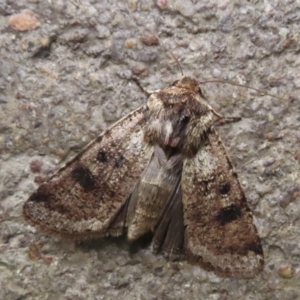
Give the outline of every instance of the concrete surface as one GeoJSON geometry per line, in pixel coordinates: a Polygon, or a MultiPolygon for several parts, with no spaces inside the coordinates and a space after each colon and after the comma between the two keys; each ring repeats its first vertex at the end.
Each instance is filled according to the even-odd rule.
{"type": "Polygon", "coordinates": [[[287,300],[300,299],[300,207],[299,186],[300,136],[299,63],[300,1],[178,1],[160,0],[98,1],[88,0],[16,1],[0,0],[0,299],[207,299],[215,300],[236,299],[283,299],[287,300]],[[236,166],[263,243],[266,264],[263,272],[252,280],[223,279],[187,263],[170,263],[160,256],[153,255],[148,247],[132,252],[126,240],[122,238],[75,243],[38,232],[23,221],[22,205],[40,182],[104,129],[124,115],[146,102],[146,97],[131,79],[132,75],[138,76],[146,89],[153,90],[167,86],[182,75],[171,53],[177,57],[185,75],[192,75],[200,80],[213,79],[236,82],[257,88],[280,97],[280,100],[249,89],[221,83],[202,84],[203,92],[215,109],[226,115],[242,115],[242,121],[226,125],[218,128],[236,166]],[[10,16],[18,13],[27,8],[36,14],[36,29],[21,31],[8,24],[10,16]],[[162,46],[156,44],[153,34],[159,35],[162,46]]]}

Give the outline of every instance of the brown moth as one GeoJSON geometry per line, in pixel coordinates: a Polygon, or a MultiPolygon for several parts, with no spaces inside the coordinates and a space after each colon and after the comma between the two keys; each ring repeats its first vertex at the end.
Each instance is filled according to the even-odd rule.
{"type": "Polygon", "coordinates": [[[88,145],[33,193],[24,205],[23,211],[25,219],[42,230],[79,240],[93,237],[116,236],[126,234],[131,242],[149,232],[153,233],[152,246],[155,251],[159,251],[172,260],[185,258],[223,276],[238,278],[252,278],[263,269],[263,251],[252,216],[235,170],[224,146],[213,127],[214,123],[223,117],[202,99],[198,81],[190,77],[184,77],[173,83],[171,87],[154,92],[150,95],[147,105],[139,108],[121,119],[88,145]]]}

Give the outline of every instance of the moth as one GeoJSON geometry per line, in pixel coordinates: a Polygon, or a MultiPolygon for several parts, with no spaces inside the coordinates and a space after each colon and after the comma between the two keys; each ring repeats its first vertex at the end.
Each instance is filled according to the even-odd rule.
{"type": "Polygon", "coordinates": [[[148,233],[152,233],[152,247],[155,252],[161,252],[171,260],[186,259],[222,276],[238,278],[252,278],[263,269],[263,251],[252,216],[235,170],[225,148],[213,126],[222,116],[203,100],[198,80],[185,76],[168,87],[154,92],[150,95],[147,104],[128,114],[101,134],[36,190],[24,204],[23,215],[28,222],[44,231],[79,240],[98,237],[127,235],[128,241],[134,241],[148,233]]]}

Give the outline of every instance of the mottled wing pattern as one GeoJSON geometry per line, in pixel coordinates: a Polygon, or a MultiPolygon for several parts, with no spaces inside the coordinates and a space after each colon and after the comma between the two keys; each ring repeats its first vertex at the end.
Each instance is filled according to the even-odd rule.
{"type": "Polygon", "coordinates": [[[195,157],[185,159],[182,174],[182,198],[184,209],[185,241],[185,252],[190,260],[196,261],[220,275],[238,278],[250,278],[263,269],[263,252],[253,219],[235,171],[224,146],[215,131],[211,129],[206,135],[202,146],[195,157]]]}
{"type": "Polygon", "coordinates": [[[139,181],[142,173],[149,163],[153,150],[143,142],[143,130],[145,122],[145,107],[141,107],[123,118],[93,141],[63,167],[47,182],[40,186],[36,192],[28,199],[23,208],[24,216],[29,222],[45,231],[57,233],[67,237],[84,238],[107,235],[110,224],[114,222],[135,186],[139,181]]]}

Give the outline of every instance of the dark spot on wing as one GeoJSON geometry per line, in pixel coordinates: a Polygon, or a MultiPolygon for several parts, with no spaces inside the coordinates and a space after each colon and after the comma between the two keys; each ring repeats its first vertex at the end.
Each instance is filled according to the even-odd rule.
{"type": "Polygon", "coordinates": [[[55,192],[52,187],[50,182],[50,185],[49,182],[47,182],[43,184],[31,195],[27,201],[28,202],[43,202],[47,204],[48,203],[52,202],[55,197],[55,192]]]}
{"type": "Polygon", "coordinates": [[[259,255],[263,255],[263,250],[261,245],[259,241],[258,239],[258,241],[254,241],[250,244],[248,249],[252,251],[256,254],[259,255]]]}
{"type": "Polygon", "coordinates": [[[101,149],[101,150],[98,151],[97,156],[98,157],[96,157],[99,162],[104,163],[108,162],[108,158],[106,153],[105,151],[101,149]]]}
{"type": "Polygon", "coordinates": [[[229,182],[225,182],[227,183],[223,183],[220,188],[219,191],[222,195],[225,195],[229,193],[231,187],[229,182]]]}
{"type": "Polygon", "coordinates": [[[116,192],[111,190],[109,190],[108,189],[107,194],[110,198],[113,198],[116,194],[116,192]]]}
{"type": "Polygon", "coordinates": [[[92,174],[91,173],[88,169],[80,165],[79,165],[72,171],[71,175],[74,180],[79,183],[84,190],[86,192],[87,192],[95,188],[96,184],[92,174]]]}
{"type": "Polygon", "coordinates": [[[234,170],[233,170],[232,174],[236,179],[238,176],[238,175],[236,171],[234,170]]]}
{"type": "Polygon", "coordinates": [[[216,218],[217,222],[221,225],[223,226],[241,217],[241,212],[240,208],[234,205],[230,205],[232,206],[225,207],[220,210],[216,218]]]}
{"type": "Polygon", "coordinates": [[[97,142],[101,142],[103,138],[103,136],[101,135],[97,137],[96,140],[97,142]]]}
{"type": "Polygon", "coordinates": [[[42,185],[37,191],[32,194],[28,200],[28,201],[39,202],[48,202],[50,198],[50,194],[42,191],[42,185]]]}
{"type": "Polygon", "coordinates": [[[115,167],[118,168],[122,167],[123,165],[124,160],[124,156],[122,155],[121,154],[119,158],[115,163],[115,167]]]}

